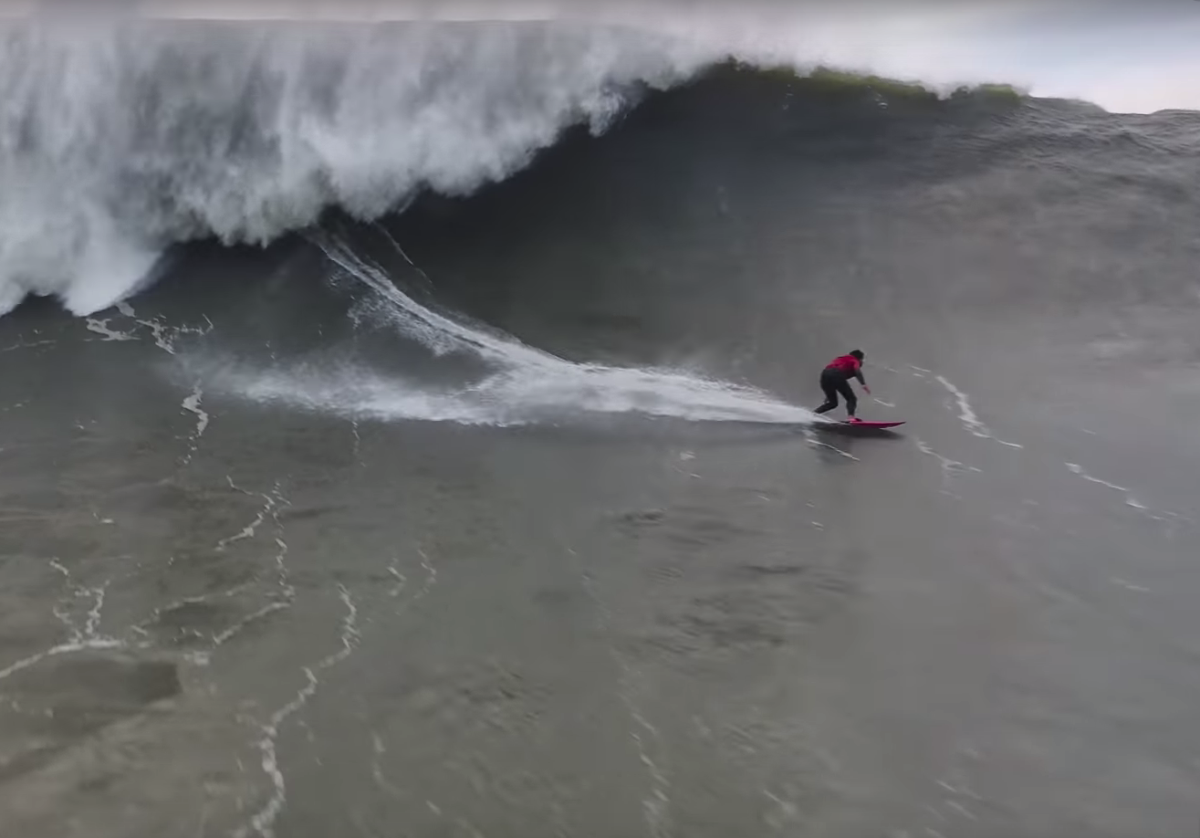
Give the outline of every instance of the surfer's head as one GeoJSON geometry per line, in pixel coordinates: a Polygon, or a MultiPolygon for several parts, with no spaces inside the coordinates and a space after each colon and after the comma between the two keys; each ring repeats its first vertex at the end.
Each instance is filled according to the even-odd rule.
{"type": "Polygon", "coordinates": [[[853,349],[849,354],[850,356],[855,358],[861,362],[864,360],[864,353],[858,349],[853,349]]]}

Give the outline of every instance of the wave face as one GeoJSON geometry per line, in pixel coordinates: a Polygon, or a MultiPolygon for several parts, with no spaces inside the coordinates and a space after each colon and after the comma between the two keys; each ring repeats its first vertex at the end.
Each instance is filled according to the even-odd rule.
{"type": "Polygon", "coordinates": [[[0,179],[0,312],[9,310],[28,294],[59,296],[71,313],[87,314],[114,303],[137,287],[167,244],[212,236],[224,242],[267,243],[287,231],[311,225],[325,208],[336,206],[360,218],[378,217],[425,188],[450,195],[467,193],[523,166],[567,126],[583,122],[600,132],[639,87],[669,85],[688,75],[705,56],[700,48],[629,30],[554,24],[394,24],[381,26],[90,21],[86,29],[67,22],[8,22],[0,35],[0,179]]]}
{"type": "MultiPolygon", "coordinates": [[[[202,313],[217,329],[184,356],[187,386],[358,419],[405,419],[512,425],[631,413],[696,420],[811,424],[812,386],[796,364],[814,364],[847,342],[866,345],[870,357],[906,358],[929,369],[986,355],[1016,366],[1047,364],[1062,348],[1029,359],[1028,349],[1096,328],[1116,353],[1156,350],[1186,360],[1186,347],[1172,331],[1146,335],[1128,312],[1171,310],[1171,324],[1200,300],[1194,267],[1200,259],[1200,204],[1190,190],[1200,158],[1195,113],[1121,118],[1081,104],[1023,99],[987,91],[940,99],[918,89],[867,84],[830,74],[807,77],[722,64],[668,90],[649,95],[599,138],[584,127],[572,130],[516,175],[457,198],[428,193],[375,224],[330,215],[302,236],[282,240],[259,256],[244,249],[187,249],[157,288],[134,302],[159,307],[169,321],[199,326],[202,313]]],[[[129,328],[119,317],[104,328],[129,328]]]]}
{"type": "MultiPolygon", "coordinates": [[[[358,420],[411,420],[497,426],[556,423],[586,416],[637,415],[693,421],[812,424],[812,412],[783,402],[757,388],[714,379],[695,371],[575,361],[523,343],[512,335],[416,299],[415,291],[369,256],[360,255],[373,236],[361,229],[356,235],[318,234],[311,239],[332,268],[335,282],[349,281],[356,327],[348,342],[323,335],[315,347],[281,356],[233,359],[225,346],[190,354],[184,365],[206,388],[258,402],[274,402],[358,420]],[[431,375],[420,375],[423,353],[432,356],[431,375]],[[374,334],[376,342],[363,346],[363,337],[374,334]]],[[[382,238],[394,249],[393,259],[409,259],[386,232],[382,238]]],[[[332,307],[328,299],[316,305],[327,313],[332,307]]]]}

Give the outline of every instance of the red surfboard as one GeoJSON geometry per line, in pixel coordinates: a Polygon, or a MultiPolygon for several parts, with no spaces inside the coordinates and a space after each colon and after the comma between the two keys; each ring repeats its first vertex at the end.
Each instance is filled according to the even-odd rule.
{"type": "Polygon", "coordinates": [[[880,422],[866,421],[850,422],[845,420],[841,421],[836,421],[826,420],[819,425],[831,426],[835,426],[839,428],[850,429],[856,428],[878,430],[891,428],[905,424],[907,423],[903,421],[880,422]]]}

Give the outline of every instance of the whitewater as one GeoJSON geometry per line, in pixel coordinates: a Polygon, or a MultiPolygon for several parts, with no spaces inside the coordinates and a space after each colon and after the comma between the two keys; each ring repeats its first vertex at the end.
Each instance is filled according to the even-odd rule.
{"type": "Polygon", "coordinates": [[[636,38],[611,33],[484,26],[466,29],[413,25],[377,32],[361,26],[350,30],[120,22],[81,32],[68,23],[10,24],[0,61],[5,106],[0,121],[3,238],[0,242],[0,306],[8,311],[27,294],[58,295],[69,310],[82,316],[105,308],[136,290],[165,246],[199,237],[260,244],[313,223],[324,209],[335,205],[362,219],[382,215],[423,187],[458,195],[514,171],[566,126],[582,118],[600,128],[618,112],[620,87],[640,80],[677,81],[685,65],[636,38]]]}

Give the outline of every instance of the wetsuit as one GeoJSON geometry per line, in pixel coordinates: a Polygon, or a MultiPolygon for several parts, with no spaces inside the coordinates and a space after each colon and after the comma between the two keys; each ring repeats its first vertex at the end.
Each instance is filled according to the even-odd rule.
{"type": "Polygon", "coordinates": [[[852,355],[835,358],[822,372],[820,378],[820,385],[827,401],[814,411],[819,415],[838,407],[838,393],[844,397],[848,415],[854,418],[858,400],[849,383],[851,378],[856,378],[865,387],[865,381],[862,374],[860,361],[852,355]]]}

